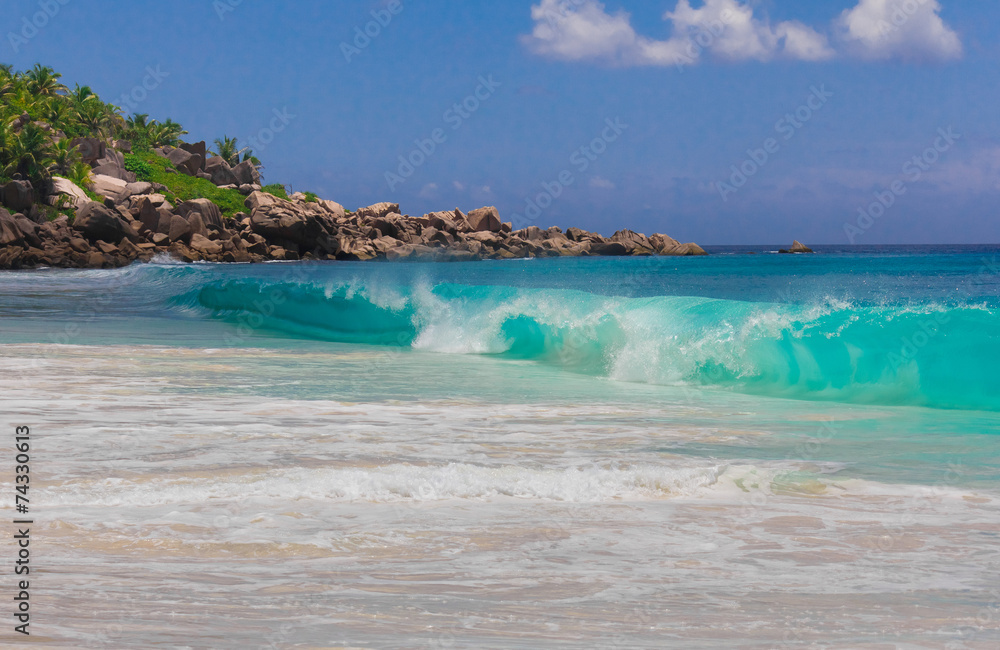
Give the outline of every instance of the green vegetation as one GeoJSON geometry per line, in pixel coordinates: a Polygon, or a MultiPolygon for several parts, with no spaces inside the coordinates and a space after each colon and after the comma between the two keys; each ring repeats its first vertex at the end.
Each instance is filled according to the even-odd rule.
{"type": "Polygon", "coordinates": [[[245,211],[245,197],[236,190],[219,188],[206,179],[188,176],[178,172],[170,161],[150,151],[140,152],[131,155],[133,159],[148,166],[150,170],[148,181],[161,184],[169,189],[164,193],[168,201],[175,205],[192,199],[203,198],[209,199],[219,207],[224,216],[231,217],[237,213],[245,211]]]}
{"type": "Polygon", "coordinates": [[[37,65],[28,72],[15,72],[8,66],[0,66],[0,175],[8,179],[17,174],[39,187],[53,175],[65,176],[78,184],[85,183],[89,176],[89,167],[83,165],[79,149],[72,145],[72,139],[80,137],[114,138],[130,140],[139,148],[179,142],[178,137],[185,132],[169,119],[163,125],[141,114],[124,120],[121,108],[104,102],[87,86],[77,86],[71,90],[61,83],[61,76],[50,68],[37,65]]]}
{"type": "Polygon", "coordinates": [[[118,133],[117,139],[128,140],[132,145],[134,150],[146,150],[166,146],[177,146],[181,143],[180,136],[188,133],[178,124],[169,119],[162,123],[149,119],[148,114],[136,114],[124,121],[126,126],[118,133]]]}
{"type": "Polygon", "coordinates": [[[319,198],[315,193],[309,192],[304,192],[306,199],[306,203],[317,203],[319,198]]]}
{"type": "MultiPolygon", "coordinates": [[[[96,138],[108,142],[118,140],[130,142],[134,153],[125,155],[125,168],[136,174],[137,179],[166,185],[170,202],[181,202],[195,198],[206,198],[216,203],[227,217],[244,210],[244,197],[235,190],[221,190],[209,181],[177,173],[169,161],[153,153],[153,149],[165,146],[180,146],[188,132],[170,119],[160,122],[143,113],[125,117],[120,107],[102,101],[89,87],[76,85],[72,90],[60,82],[61,74],[39,64],[27,72],[13,71],[10,65],[0,65],[0,182],[7,182],[17,175],[30,181],[38,192],[54,174],[67,178],[82,188],[94,200],[103,200],[87,188],[91,178],[91,167],[83,161],[78,147],[72,146],[75,138],[96,138]]],[[[232,165],[248,159],[259,168],[260,162],[248,148],[240,149],[236,139],[225,136],[215,142],[218,153],[232,165]]],[[[288,198],[282,185],[271,185],[269,191],[276,196],[288,198]]]]}
{"type": "Polygon", "coordinates": [[[125,168],[136,175],[137,180],[142,181],[151,181],[152,177],[153,169],[151,165],[135,154],[124,154],[125,164],[125,168]]]}
{"type": "Polygon", "coordinates": [[[45,204],[39,204],[38,208],[44,217],[46,221],[53,221],[61,216],[66,215],[69,219],[71,224],[75,217],[75,209],[72,207],[70,197],[62,195],[57,205],[53,206],[45,204]]]}
{"type": "Polygon", "coordinates": [[[43,204],[39,204],[39,208],[47,221],[53,221],[62,216],[67,216],[71,224],[75,218],[75,210],[71,207],[59,206],[61,207],[56,207],[43,204]]]}
{"type": "Polygon", "coordinates": [[[235,166],[243,162],[248,160],[258,167],[261,165],[260,161],[254,156],[252,150],[248,148],[239,148],[237,138],[231,138],[223,135],[223,139],[214,139],[215,148],[214,151],[208,151],[210,155],[218,156],[222,158],[231,166],[235,166]]]}
{"type": "Polygon", "coordinates": [[[290,200],[285,187],[280,184],[271,184],[263,187],[262,190],[264,192],[285,200],[290,200]]]}

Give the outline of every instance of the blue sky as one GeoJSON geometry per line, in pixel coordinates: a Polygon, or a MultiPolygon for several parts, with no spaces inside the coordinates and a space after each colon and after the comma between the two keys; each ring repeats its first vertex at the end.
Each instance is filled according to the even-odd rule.
{"type": "Polygon", "coordinates": [[[735,0],[511,0],[495,2],[348,0],[268,3],[251,0],[181,0],[168,3],[7,0],[2,60],[22,69],[41,61],[63,73],[66,84],[90,84],[107,102],[184,124],[193,140],[230,136],[257,140],[266,180],[316,192],[353,208],[383,200],[399,202],[406,213],[497,205],[504,219],[540,225],[579,226],[608,234],[625,227],[706,244],[771,243],[955,243],[1000,242],[1000,55],[1000,6],[994,0],[766,0],[748,3],[735,0]],[[367,27],[373,38],[354,40],[367,27]]]}

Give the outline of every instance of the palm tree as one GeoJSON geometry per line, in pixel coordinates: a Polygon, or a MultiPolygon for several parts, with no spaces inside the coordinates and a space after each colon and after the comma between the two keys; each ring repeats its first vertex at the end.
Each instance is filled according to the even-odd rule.
{"type": "Polygon", "coordinates": [[[16,137],[10,138],[10,144],[2,173],[9,177],[16,173],[34,182],[46,180],[49,176],[48,168],[51,162],[51,146],[47,133],[33,123],[27,123],[16,137]]]}
{"type": "Polygon", "coordinates": [[[103,105],[98,102],[88,102],[77,106],[77,122],[88,132],[105,138],[110,128],[110,122],[103,105]]]}
{"type": "Polygon", "coordinates": [[[56,72],[51,68],[36,64],[33,69],[27,72],[28,88],[34,95],[46,97],[56,95],[67,91],[67,87],[58,81],[62,75],[56,72]]]}
{"type": "Polygon", "coordinates": [[[62,125],[69,119],[72,113],[72,106],[63,98],[57,97],[51,99],[43,113],[44,119],[51,125],[62,125]]]}
{"type": "Polygon", "coordinates": [[[157,122],[155,120],[149,121],[148,118],[148,114],[133,114],[132,116],[126,119],[126,125],[129,130],[144,131],[157,122]]]}
{"type": "Polygon", "coordinates": [[[5,119],[0,120],[0,170],[5,169],[9,162],[11,154],[10,149],[12,140],[14,136],[10,129],[8,121],[5,119]]]}
{"type": "Polygon", "coordinates": [[[122,115],[123,109],[115,105],[109,103],[101,105],[109,132],[119,131],[125,127],[126,121],[122,115]]]}
{"type": "Polygon", "coordinates": [[[253,151],[249,148],[245,148],[241,151],[243,151],[242,161],[250,161],[255,167],[260,168],[262,167],[262,163],[257,157],[253,155],[253,151]]]}
{"type": "Polygon", "coordinates": [[[150,132],[150,144],[152,147],[175,146],[179,145],[181,141],[179,137],[189,133],[181,127],[181,125],[168,118],[165,122],[157,124],[150,132]]]}
{"type": "Polygon", "coordinates": [[[89,86],[80,86],[78,83],[73,90],[68,92],[68,97],[77,108],[85,102],[98,100],[96,95],[89,86]]]}
{"type": "Polygon", "coordinates": [[[80,161],[72,164],[65,175],[66,178],[81,187],[85,187],[89,185],[92,179],[92,174],[90,165],[80,161]]]}
{"type": "Polygon", "coordinates": [[[28,88],[26,83],[20,79],[15,79],[12,84],[1,93],[4,95],[4,103],[8,108],[11,115],[20,115],[24,113],[31,113],[36,110],[37,106],[36,98],[28,88]]]}
{"type": "Polygon", "coordinates": [[[11,85],[15,77],[14,73],[11,70],[11,66],[6,64],[0,64],[0,88],[4,88],[11,85]]]}
{"type": "Polygon", "coordinates": [[[148,114],[134,114],[126,119],[122,128],[117,131],[116,136],[130,141],[135,145],[141,147],[148,146],[151,132],[155,128],[156,120],[149,120],[148,114]]]}
{"type": "Polygon", "coordinates": [[[248,149],[238,149],[238,138],[231,138],[223,135],[223,139],[214,139],[215,148],[215,152],[208,152],[211,154],[223,158],[230,166],[234,166],[240,163],[240,155],[248,149]]]}
{"type": "Polygon", "coordinates": [[[64,138],[51,146],[49,154],[50,162],[47,169],[52,173],[66,176],[72,173],[75,164],[81,161],[80,153],[69,138],[64,138]]]}

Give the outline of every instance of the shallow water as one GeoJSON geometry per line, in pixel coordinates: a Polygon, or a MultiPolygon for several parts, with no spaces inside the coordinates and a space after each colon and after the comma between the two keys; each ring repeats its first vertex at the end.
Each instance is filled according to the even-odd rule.
{"type": "Polygon", "coordinates": [[[0,426],[32,426],[35,589],[32,630],[51,647],[680,647],[995,648],[1000,642],[1000,419],[988,355],[999,346],[994,278],[978,274],[985,252],[869,254],[863,276],[852,271],[861,256],[722,256],[705,260],[579,260],[481,265],[145,266],[118,271],[17,273],[0,276],[0,426]],[[947,309],[950,317],[916,354],[893,367],[900,331],[947,309]],[[841,269],[839,294],[826,284],[841,269]]]}

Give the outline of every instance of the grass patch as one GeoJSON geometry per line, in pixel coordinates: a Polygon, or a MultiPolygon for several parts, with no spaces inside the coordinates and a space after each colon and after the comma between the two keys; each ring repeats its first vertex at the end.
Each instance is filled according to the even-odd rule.
{"type": "Polygon", "coordinates": [[[49,222],[53,221],[62,216],[67,216],[71,225],[75,218],[75,211],[72,207],[60,206],[57,207],[44,204],[36,204],[44,217],[49,222]]]}
{"type": "Polygon", "coordinates": [[[309,192],[304,192],[306,199],[306,203],[318,203],[318,197],[315,193],[309,192]]]}
{"type": "Polygon", "coordinates": [[[262,191],[278,198],[289,200],[287,192],[284,186],[280,184],[270,184],[262,188],[262,191]]]}
{"type": "Polygon", "coordinates": [[[217,205],[225,217],[232,217],[237,213],[246,211],[245,202],[246,198],[235,189],[221,189],[208,180],[179,173],[170,161],[150,151],[139,151],[131,156],[149,166],[151,174],[147,181],[162,184],[168,188],[164,194],[168,201],[176,206],[185,201],[201,198],[208,199],[217,205]]]}
{"type": "Polygon", "coordinates": [[[96,202],[104,204],[104,197],[100,195],[85,187],[81,187],[90,200],[96,202]]]}
{"type": "Polygon", "coordinates": [[[124,158],[126,170],[135,174],[138,181],[151,181],[153,172],[152,166],[142,158],[135,154],[125,154],[124,158]]]}

